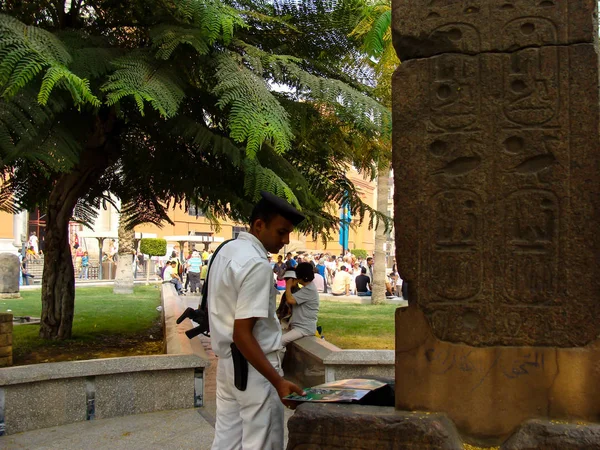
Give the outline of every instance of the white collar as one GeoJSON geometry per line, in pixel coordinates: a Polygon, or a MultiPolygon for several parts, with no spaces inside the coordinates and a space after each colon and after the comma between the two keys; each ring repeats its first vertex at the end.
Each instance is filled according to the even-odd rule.
{"type": "Polygon", "coordinates": [[[266,260],[267,258],[267,251],[264,246],[258,239],[257,237],[247,232],[240,232],[237,239],[245,240],[250,242],[261,255],[262,257],[263,255],[266,260]]]}

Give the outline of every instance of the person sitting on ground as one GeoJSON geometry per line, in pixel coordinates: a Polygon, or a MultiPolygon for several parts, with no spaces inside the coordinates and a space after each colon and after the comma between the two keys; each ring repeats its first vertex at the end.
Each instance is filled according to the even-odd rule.
{"type": "Polygon", "coordinates": [[[367,271],[367,267],[361,267],[361,274],[356,277],[355,281],[357,293],[358,296],[372,296],[372,289],[370,281],[370,278],[366,275],[367,271]]]}
{"type": "Polygon", "coordinates": [[[303,262],[297,265],[295,270],[297,278],[290,278],[286,280],[286,301],[292,308],[292,315],[289,323],[291,328],[282,336],[282,346],[284,347],[291,342],[306,336],[314,336],[316,331],[317,318],[319,307],[319,295],[313,282],[314,278],[313,266],[309,263],[303,262]],[[303,287],[293,294],[292,289],[300,283],[303,287]]]}
{"type": "Polygon", "coordinates": [[[352,276],[348,273],[345,265],[342,265],[339,271],[337,271],[333,279],[332,285],[332,293],[334,296],[349,295],[350,291],[350,287],[352,280],[352,276]]]}
{"type": "Polygon", "coordinates": [[[165,282],[171,282],[175,287],[178,295],[183,295],[183,286],[181,280],[179,276],[176,272],[171,261],[167,261],[165,269],[163,273],[163,278],[165,282]]]}

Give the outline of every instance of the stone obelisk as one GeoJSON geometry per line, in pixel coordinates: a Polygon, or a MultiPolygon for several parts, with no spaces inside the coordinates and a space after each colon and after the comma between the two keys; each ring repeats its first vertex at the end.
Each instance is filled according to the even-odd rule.
{"type": "Polygon", "coordinates": [[[538,418],[584,421],[600,421],[600,182],[598,37],[596,0],[393,0],[393,42],[402,62],[393,80],[395,209],[400,220],[395,226],[398,268],[408,286],[409,307],[396,313],[396,409],[445,412],[464,437],[495,443],[503,441],[523,423],[538,418]]]}

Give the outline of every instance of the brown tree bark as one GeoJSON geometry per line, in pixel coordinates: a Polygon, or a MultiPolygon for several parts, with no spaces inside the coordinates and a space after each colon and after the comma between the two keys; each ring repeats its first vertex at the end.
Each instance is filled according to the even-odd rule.
{"type": "MultiPolygon", "coordinates": [[[[386,242],[385,224],[381,222],[375,227],[375,240],[373,278],[372,283],[373,290],[371,300],[371,304],[384,304],[386,300],[386,253],[383,248],[386,242]]],[[[379,169],[379,174],[377,180],[377,210],[383,214],[387,214],[388,199],[389,191],[389,166],[385,166],[379,169]]]]}
{"type": "Polygon", "coordinates": [[[68,225],[78,199],[85,195],[97,182],[116,156],[115,151],[108,145],[107,132],[113,128],[114,120],[110,119],[105,123],[98,120],[81,154],[78,164],[69,172],[58,177],[49,195],[47,214],[42,285],[42,307],[39,336],[45,339],[66,339],[71,337],[74,312],[75,292],[74,270],[68,234],[68,225]]]}
{"type": "MultiPolygon", "coordinates": [[[[135,237],[135,233],[133,229],[129,229],[125,227],[126,218],[121,212],[119,220],[118,237],[118,258],[116,274],[113,287],[113,294],[132,294],[134,289],[134,281],[132,265],[135,257],[133,254],[135,237]]],[[[125,205],[121,205],[123,210],[125,205]]]]}

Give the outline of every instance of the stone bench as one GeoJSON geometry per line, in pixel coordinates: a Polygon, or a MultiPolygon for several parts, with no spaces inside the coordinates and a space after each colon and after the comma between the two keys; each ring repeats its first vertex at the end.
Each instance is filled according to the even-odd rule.
{"type": "Polygon", "coordinates": [[[191,408],[201,406],[204,398],[204,369],[209,366],[209,359],[199,339],[189,340],[184,332],[195,325],[187,319],[178,325],[174,322],[183,310],[172,285],[162,285],[161,297],[165,350],[165,355],[138,356],[40,364],[0,369],[0,435],[66,424],[79,421],[128,415],[171,409],[191,408]]]}
{"type": "Polygon", "coordinates": [[[171,409],[192,408],[201,392],[196,392],[195,376],[209,363],[194,354],[139,356],[38,364],[0,369],[0,434],[11,434],[34,429],[56,426],[80,421],[143,413],[171,409]]]}
{"type": "Polygon", "coordinates": [[[301,384],[302,387],[309,387],[324,383],[342,379],[366,377],[370,378],[375,377],[394,378],[395,370],[394,366],[395,360],[394,350],[344,350],[322,339],[312,336],[308,336],[288,344],[283,363],[284,372],[286,376],[301,384]]]}
{"type": "MultiPolygon", "coordinates": [[[[344,303],[348,303],[368,305],[371,304],[371,297],[368,296],[346,295],[337,296],[329,293],[320,293],[319,296],[321,301],[327,301],[344,303]]],[[[399,298],[386,299],[385,304],[394,304],[400,307],[408,307],[408,302],[402,298],[398,297],[399,298]]]]}

